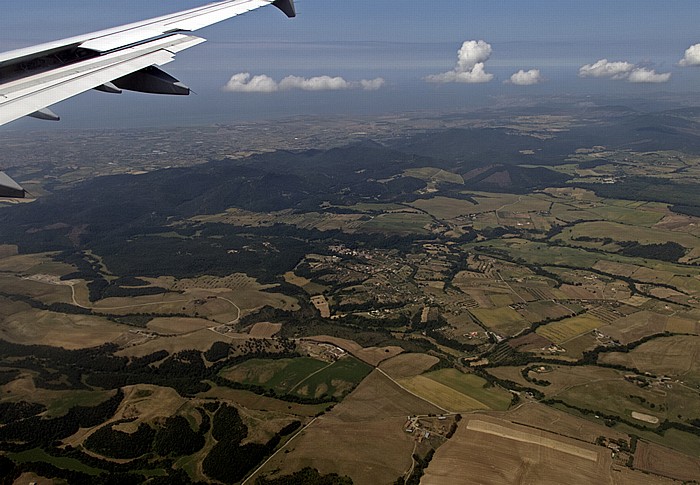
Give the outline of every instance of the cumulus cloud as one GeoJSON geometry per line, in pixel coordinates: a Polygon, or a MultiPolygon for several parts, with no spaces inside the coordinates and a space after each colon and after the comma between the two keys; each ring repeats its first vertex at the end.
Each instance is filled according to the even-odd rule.
{"type": "Polygon", "coordinates": [[[663,83],[669,81],[671,77],[671,73],[658,73],[653,69],[643,67],[624,61],[617,61],[611,62],[606,59],[601,59],[595,63],[582,66],[579,70],[579,77],[586,77],[609,78],[615,80],[626,80],[632,83],[663,83]]]}
{"type": "Polygon", "coordinates": [[[671,73],[656,73],[656,71],[652,69],[644,68],[638,68],[631,72],[627,80],[632,83],[664,83],[670,80],[671,73]]]}
{"type": "Polygon", "coordinates": [[[451,71],[443,73],[427,76],[425,81],[437,83],[484,83],[489,82],[494,78],[493,74],[485,72],[485,62],[490,58],[492,51],[491,45],[482,40],[476,41],[465,41],[458,52],[458,59],[455,68],[451,71]]]}
{"type": "Polygon", "coordinates": [[[686,50],[683,59],[679,60],[679,65],[685,67],[700,66],[700,44],[696,44],[691,46],[686,50]]]}
{"type": "Polygon", "coordinates": [[[374,91],[379,89],[383,87],[386,81],[382,78],[377,78],[372,80],[360,80],[360,86],[365,90],[370,91],[374,91]]]}
{"type": "Polygon", "coordinates": [[[595,63],[582,66],[579,70],[579,77],[606,77],[618,80],[620,79],[624,79],[635,69],[635,65],[628,62],[622,61],[609,62],[607,59],[601,59],[595,63]]]}
{"type": "Polygon", "coordinates": [[[279,84],[279,90],[290,90],[297,89],[309,91],[340,90],[349,89],[350,85],[346,80],[341,77],[322,76],[309,78],[304,78],[296,76],[288,76],[281,80],[279,84]]]}
{"type": "Polygon", "coordinates": [[[528,71],[520,70],[512,75],[508,81],[506,82],[511,84],[525,86],[538,84],[544,81],[539,69],[533,69],[528,71]]]}
{"type": "Polygon", "coordinates": [[[250,73],[240,73],[232,76],[223,89],[229,92],[247,92],[268,93],[278,91],[278,84],[271,78],[265,75],[258,75],[251,78],[250,73]]]}
{"type": "Polygon", "coordinates": [[[380,89],[385,83],[385,79],[379,78],[370,80],[348,81],[341,77],[322,76],[307,78],[296,76],[288,76],[278,82],[266,75],[259,75],[253,76],[249,73],[239,73],[232,76],[222,90],[229,92],[268,93],[291,90],[320,91],[330,91],[354,89],[375,90],[380,89]]]}

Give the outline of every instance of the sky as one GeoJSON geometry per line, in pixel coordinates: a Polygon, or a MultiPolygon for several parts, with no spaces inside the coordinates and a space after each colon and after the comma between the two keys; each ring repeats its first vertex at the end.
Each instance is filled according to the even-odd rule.
{"type": "MultiPolygon", "coordinates": [[[[487,104],[494,96],[591,95],[612,94],[643,96],[661,92],[697,92],[700,88],[700,49],[685,51],[700,42],[700,2],[694,0],[408,0],[296,0],[299,17],[291,20],[270,6],[196,32],[209,42],[180,53],[164,69],[192,88],[198,95],[178,99],[129,93],[119,96],[90,92],[59,104],[53,109],[63,117],[60,128],[210,124],[311,114],[379,114],[418,110],[452,110],[487,104]]],[[[0,51],[4,51],[110,27],[205,4],[197,0],[4,0],[0,28],[0,51]]],[[[21,120],[1,129],[46,128],[38,120],[21,120]]]]}

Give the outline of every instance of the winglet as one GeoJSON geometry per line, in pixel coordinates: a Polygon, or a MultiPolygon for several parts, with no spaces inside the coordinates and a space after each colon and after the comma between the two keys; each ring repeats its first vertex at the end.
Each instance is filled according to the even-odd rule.
{"type": "Polygon", "coordinates": [[[296,16],[295,6],[293,0],[275,0],[272,4],[285,13],[290,19],[296,16]]]}

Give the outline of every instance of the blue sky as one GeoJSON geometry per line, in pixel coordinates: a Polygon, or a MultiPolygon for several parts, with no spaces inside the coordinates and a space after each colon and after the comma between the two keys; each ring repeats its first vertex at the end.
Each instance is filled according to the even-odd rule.
{"type": "MultiPolygon", "coordinates": [[[[90,92],[55,107],[63,117],[62,127],[206,123],[313,113],[334,114],[461,108],[500,95],[619,93],[642,96],[651,93],[696,91],[700,83],[700,67],[677,66],[687,47],[700,42],[700,3],[696,0],[579,0],[297,0],[299,17],[290,21],[274,8],[265,8],[197,32],[209,42],[179,54],[165,69],[193,88],[199,94],[183,100],[132,94],[119,97],[90,92]],[[267,77],[268,93],[248,92],[239,84],[226,93],[222,88],[234,74],[246,72],[267,77]],[[305,81],[318,76],[342,77],[346,84],[334,91],[302,91],[305,81]],[[491,50],[465,54],[466,67],[458,68],[457,50],[467,41],[483,40],[491,50]],[[511,75],[522,69],[535,81],[531,86],[508,83],[511,75]],[[468,78],[476,63],[483,63],[483,76],[475,83],[442,81],[468,78]],[[384,79],[380,90],[363,90],[360,80],[384,79]],[[592,67],[598,60],[620,61],[614,78],[609,66],[592,67]],[[632,79],[655,79],[670,73],[665,82],[633,83],[632,79]],[[592,66],[589,77],[578,76],[582,65],[592,66]],[[287,75],[303,79],[295,83],[279,84],[287,75]],[[426,82],[426,77],[448,73],[438,82],[426,82]]],[[[0,50],[7,50],[105,28],[204,4],[196,0],[4,0],[0,28],[0,50]]],[[[31,119],[10,125],[44,127],[31,119]]]]}

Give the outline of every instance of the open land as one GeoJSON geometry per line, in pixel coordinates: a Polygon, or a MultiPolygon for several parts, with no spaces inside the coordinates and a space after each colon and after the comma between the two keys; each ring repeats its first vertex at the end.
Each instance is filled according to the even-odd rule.
{"type": "Polygon", "coordinates": [[[482,483],[666,483],[672,480],[698,480],[700,393],[700,201],[700,119],[693,110],[650,117],[636,111],[583,110],[575,102],[558,116],[494,109],[470,118],[467,114],[334,120],[304,119],[260,129],[259,124],[74,136],[69,146],[48,133],[57,153],[36,154],[36,143],[13,134],[6,149],[14,175],[47,203],[3,204],[0,208],[0,406],[26,417],[0,429],[26,450],[8,455],[26,477],[42,481],[31,463],[45,460],[64,472],[96,477],[111,465],[94,460],[140,465],[139,457],[158,459],[153,440],[138,457],[120,458],[93,447],[102,437],[147,436],[178,415],[203,439],[201,448],[138,474],[171,476],[177,467],[194,480],[213,480],[210,458],[222,447],[210,426],[221,407],[233,407],[247,431],[229,458],[253,443],[265,450],[249,462],[247,474],[281,476],[306,466],[351,477],[355,483],[392,484],[400,477],[428,483],[464,483],[469,476],[482,483]],[[87,420],[77,431],[56,421],[46,427],[63,434],[47,441],[31,429],[32,420],[56,420],[76,415],[87,420]],[[179,171],[206,187],[201,194],[152,198],[163,187],[180,186],[179,171]],[[56,442],[84,448],[89,455],[62,456],[56,442]],[[112,210],[129,199],[129,214],[112,210]],[[638,140],[638,126],[655,125],[638,140]],[[96,200],[92,213],[80,201],[96,200]],[[152,154],[154,142],[168,155],[152,154]]]}

